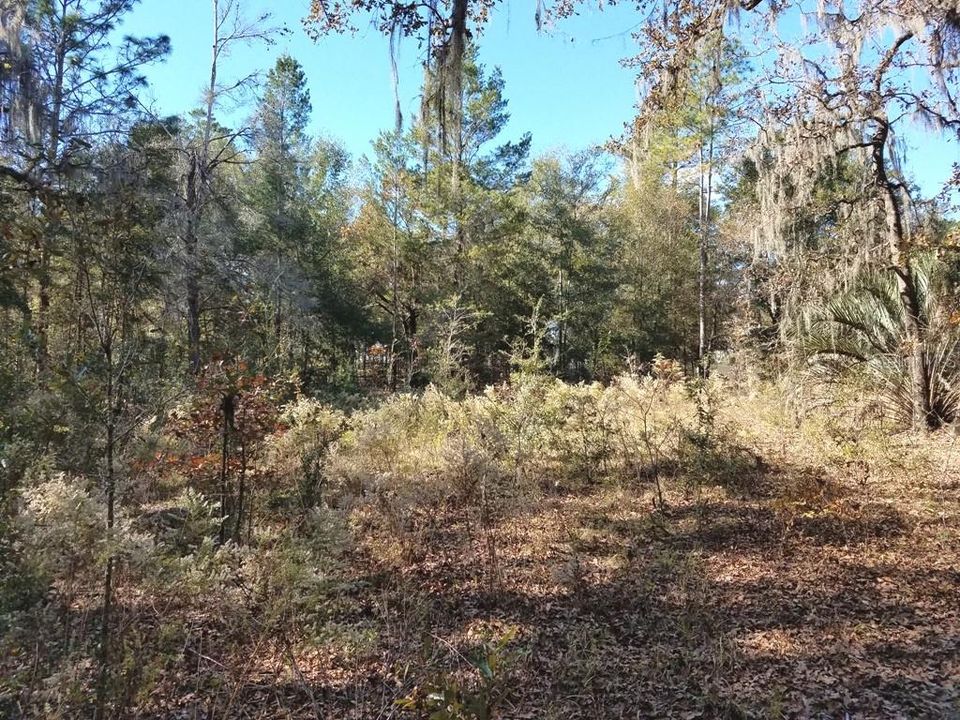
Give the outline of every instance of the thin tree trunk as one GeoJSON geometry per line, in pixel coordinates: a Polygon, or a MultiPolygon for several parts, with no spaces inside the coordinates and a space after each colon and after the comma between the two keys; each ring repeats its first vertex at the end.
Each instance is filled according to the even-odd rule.
{"type": "Polygon", "coordinates": [[[705,298],[707,253],[707,226],[705,200],[705,183],[704,152],[702,144],[699,149],[699,218],[698,263],[698,334],[697,373],[699,377],[704,377],[705,353],[705,314],[706,302],[705,298]]]}
{"type": "Polygon", "coordinates": [[[210,169],[209,153],[212,136],[213,115],[217,92],[218,60],[221,47],[219,0],[211,0],[213,20],[213,36],[209,80],[205,100],[205,113],[201,145],[190,152],[184,197],[187,211],[187,227],[185,235],[185,248],[187,256],[187,274],[186,287],[189,367],[192,374],[198,374],[201,367],[201,354],[200,350],[201,334],[200,266],[199,235],[203,204],[204,184],[210,169]]]}
{"type": "Polygon", "coordinates": [[[221,401],[222,421],[222,435],[220,479],[220,518],[219,541],[222,545],[227,540],[227,521],[230,509],[228,479],[229,445],[230,430],[233,420],[235,397],[229,393],[224,395],[221,401]]]}
{"type": "Polygon", "coordinates": [[[200,284],[199,280],[200,266],[198,249],[199,241],[197,234],[200,210],[199,183],[199,159],[196,152],[192,151],[189,158],[189,164],[185,181],[186,227],[184,241],[186,256],[186,286],[188,353],[190,372],[195,375],[199,373],[201,365],[200,343],[201,337],[200,312],[200,284]]]}
{"type": "MultiPolygon", "coordinates": [[[[61,156],[60,149],[63,115],[64,87],[68,45],[71,35],[67,30],[71,10],[65,0],[61,0],[58,9],[58,20],[60,34],[55,53],[54,74],[51,89],[51,113],[49,119],[49,136],[45,152],[46,156],[47,180],[56,191],[60,190],[58,179],[61,173],[61,156]]],[[[36,329],[37,337],[37,374],[43,379],[49,368],[49,313],[51,301],[51,246],[59,229],[59,208],[52,199],[52,194],[45,199],[43,211],[47,218],[45,230],[40,239],[38,306],[36,329]]]]}
{"type": "Polygon", "coordinates": [[[68,362],[73,363],[75,358],[79,358],[83,346],[84,332],[83,289],[83,282],[82,271],[78,268],[74,275],[74,289],[75,333],[73,340],[74,345],[70,352],[68,362]]]}
{"type": "Polygon", "coordinates": [[[912,412],[912,425],[915,429],[936,427],[939,422],[931,406],[931,378],[924,347],[927,329],[917,287],[914,281],[904,225],[904,211],[899,194],[901,186],[889,178],[886,170],[885,149],[889,133],[889,126],[885,118],[877,118],[881,128],[872,139],[872,153],[877,184],[882,196],[891,264],[897,280],[898,293],[903,307],[905,321],[906,359],[909,369],[912,412]]]}
{"type": "Polygon", "coordinates": [[[49,238],[41,239],[39,266],[38,291],[38,308],[35,327],[37,338],[37,373],[41,380],[45,377],[49,368],[49,320],[51,301],[51,276],[50,265],[49,238]]]}
{"type": "Polygon", "coordinates": [[[706,329],[706,306],[709,243],[712,203],[713,174],[716,127],[716,108],[713,94],[720,91],[719,56],[722,46],[722,38],[715,60],[715,77],[716,85],[708,99],[709,107],[708,140],[705,158],[702,142],[699,149],[700,157],[700,230],[698,260],[698,375],[703,378],[707,376],[709,347],[706,329]]]}
{"type": "Polygon", "coordinates": [[[240,470],[239,474],[234,537],[238,543],[242,543],[242,524],[245,504],[246,484],[245,480],[246,470],[246,458],[245,443],[243,437],[241,424],[241,429],[239,441],[240,447],[240,470]]]}
{"type": "Polygon", "coordinates": [[[394,175],[394,199],[392,223],[392,248],[393,252],[391,285],[392,283],[391,314],[392,336],[390,350],[389,384],[392,391],[396,391],[398,386],[399,358],[398,349],[399,319],[399,296],[398,292],[399,278],[399,267],[398,222],[400,192],[399,179],[394,175]]]}
{"type": "Polygon", "coordinates": [[[187,281],[188,334],[189,361],[190,371],[193,375],[199,374],[201,365],[200,344],[201,333],[200,328],[200,302],[199,283],[196,277],[191,274],[187,281]]]}
{"type": "Polygon", "coordinates": [[[403,325],[406,342],[408,350],[407,356],[406,383],[409,388],[412,384],[416,360],[418,323],[418,313],[416,307],[406,306],[407,313],[403,325]]]}
{"type": "Polygon", "coordinates": [[[462,292],[466,281],[466,251],[467,241],[466,232],[463,222],[463,201],[461,189],[461,179],[464,147],[463,126],[464,109],[463,88],[463,59],[466,51],[468,0],[453,0],[451,15],[451,32],[448,52],[450,60],[445,71],[450,75],[446,79],[449,84],[453,101],[452,124],[454,147],[451,184],[455,215],[456,258],[455,281],[458,292],[462,292]]]}
{"type": "Polygon", "coordinates": [[[277,262],[277,272],[274,315],[273,321],[275,342],[279,352],[281,344],[283,325],[283,301],[282,278],[282,272],[280,268],[283,260],[278,255],[277,262]]]}
{"type": "MultiPolygon", "coordinates": [[[[565,377],[566,332],[565,298],[564,275],[563,268],[560,268],[558,275],[559,313],[558,336],[557,371],[560,377],[565,377]]],[[[566,258],[564,258],[564,264],[566,264],[566,258]]]]}
{"type": "MultiPolygon", "coordinates": [[[[115,520],[115,472],[114,465],[116,416],[112,341],[108,340],[104,350],[107,362],[107,411],[105,461],[105,488],[107,511],[106,527],[108,542],[112,543],[115,520]]],[[[96,718],[101,719],[105,717],[110,665],[110,631],[113,597],[114,556],[111,551],[107,559],[104,577],[100,643],[100,674],[97,693],[96,718]]]]}
{"type": "MultiPolygon", "coordinates": [[[[198,278],[191,269],[187,282],[186,290],[187,296],[188,324],[188,347],[190,372],[195,375],[199,374],[201,366],[200,341],[201,337],[200,314],[200,295],[198,278]]],[[[196,246],[193,245],[193,251],[187,254],[194,259],[196,246]]]]}

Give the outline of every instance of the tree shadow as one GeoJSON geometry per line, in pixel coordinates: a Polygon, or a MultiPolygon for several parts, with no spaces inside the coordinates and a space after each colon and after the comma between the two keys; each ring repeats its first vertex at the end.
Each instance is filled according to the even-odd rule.
{"type": "Polygon", "coordinates": [[[466,688],[481,681],[467,661],[479,638],[518,628],[509,659],[498,672],[497,718],[725,718],[960,717],[955,676],[960,647],[960,626],[954,606],[960,591],[960,574],[936,554],[937,544],[916,534],[925,527],[904,510],[824,483],[810,471],[771,467],[779,491],[747,501],[719,490],[671,488],[668,505],[660,510],[634,493],[552,497],[501,515],[489,536],[470,519],[437,511],[413,558],[394,564],[371,549],[357,555],[330,618],[344,628],[375,628],[371,647],[355,656],[295,637],[296,668],[273,637],[271,665],[236,629],[236,618],[206,618],[162,672],[167,682],[150,702],[130,703],[126,717],[204,717],[381,718],[418,717],[399,708],[395,701],[440,682],[466,688]],[[491,570],[491,541],[495,544],[496,567],[491,570]]]}
{"type": "MultiPolygon", "coordinates": [[[[877,563],[894,547],[899,554],[908,553],[914,518],[885,503],[849,498],[842,492],[826,492],[785,505],[717,500],[673,504],[658,512],[616,518],[584,501],[581,513],[570,511],[578,499],[564,499],[566,518],[547,557],[502,556],[504,581],[495,591],[482,590],[463,573],[478,557],[461,555],[460,575],[450,566],[417,567],[405,580],[437,591],[428,631],[456,642],[477,621],[520,626],[525,661],[514,669],[505,717],[805,717],[954,716],[957,691],[948,681],[958,649],[957,623],[948,598],[960,588],[956,571],[917,567],[877,563]],[[545,571],[548,566],[574,569],[559,579],[545,571]]],[[[542,506],[512,519],[525,526],[546,511],[542,506]]]]}

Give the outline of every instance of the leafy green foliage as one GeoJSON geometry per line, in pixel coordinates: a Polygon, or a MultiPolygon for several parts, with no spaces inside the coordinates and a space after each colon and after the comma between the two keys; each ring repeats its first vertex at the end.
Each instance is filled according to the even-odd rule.
{"type": "MultiPolygon", "coordinates": [[[[801,347],[819,362],[820,369],[836,378],[853,372],[864,380],[867,387],[887,404],[893,413],[904,419],[910,419],[913,405],[910,385],[912,381],[905,351],[906,337],[905,312],[893,270],[863,272],[852,289],[839,295],[821,308],[810,311],[800,337],[801,347]]],[[[944,266],[933,252],[917,256],[911,266],[922,310],[921,323],[927,330],[922,350],[923,370],[930,378],[929,388],[931,405],[939,423],[952,423],[960,410],[960,366],[956,352],[960,346],[960,332],[944,301],[944,266]]]]}
{"type": "Polygon", "coordinates": [[[488,640],[480,644],[466,659],[480,680],[476,687],[465,686],[453,677],[446,678],[399,701],[398,705],[403,709],[426,711],[430,720],[491,720],[496,717],[496,709],[503,695],[509,690],[508,672],[515,653],[510,647],[516,637],[517,628],[509,628],[497,638],[488,640]]]}

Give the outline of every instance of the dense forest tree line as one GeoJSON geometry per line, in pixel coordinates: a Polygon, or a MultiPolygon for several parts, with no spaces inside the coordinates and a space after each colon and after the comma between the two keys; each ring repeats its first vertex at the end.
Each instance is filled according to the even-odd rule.
{"type": "MultiPolygon", "coordinates": [[[[369,15],[392,42],[419,41],[423,51],[422,103],[416,118],[400,118],[374,141],[370,157],[352,158],[336,140],[310,134],[315,114],[306,79],[313,70],[285,53],[259,77],[225,79],[224,58],[236,44],[269,42],[276,32],[268,15],[248,18],[235,0],[211,0],[211,54],[200,107],[182,116],[159,117],[143,103],[144,69],[170,53],[168,37],[126,38],[118,30],[137,0],[0,0],[0,543],[15,566],[14,528],[24,489],[55,473],[96,479],[108,537],[118,534],[132,475],[151,462],[144,437],[166,433],[202,449],[176,472],[204,477],[206,493],[217,498],[215,537],[219,547],[251,540],[257,444],[280,426],[277,408],[307,398],[342,398],[347,405],[430,390],[459,401],[530,375],[605,385],[624,373],[690,377],[769,378],[800,370],[808,381],[865,388],[899,427],[933,430],[957,420],[960,404],[960,235],[950,193],[960,187],[960,171],[938,197],[921,197],[900,140],[915,119],[944,136],[960,139],[960,9],[953,0],[884,0],[861,2],[637,0],[639,54],[624,62],[647,81],[634,121],[598,146],[534,156],[531,135],[509,124],[508,69],[486,66],[478,30],[498,3],[485,0],[402,4],[390,0],[310,3],[306,27],[317,36],[347,30],[369,15]],[[772,27],[803,17],[806,31],[787,43],[772,27]]],[[[100,568],[98,716],[108,715],[115,576],[124,551],[106,542],[100,568]]],[[[298,497],[309,507],[319,502],[326,445],[300,459],[298,497]]],[[[537,26],[563,22],[578,6],[565,1],[536,7],[537,26]]],[[[346,420],[322,413],[319,434],[334,436],[346,420]]],[[[28,595],[9,582],[0,589],[3,602],[28,595]]],[[[599,454],[583,461],[584,469],[607,462],[599,454]]]]}
{"type": "MultiPolygon", "coordinates": [[[[724,38],[716,7],[677,7],[644,27],[649,41],[634,62],[650,78],[662,67],[667,79],[653,84],[632,129],[606,148],[531,159],[529,135],[511,143],[500,139],[509,118],[502,71],[484,67],[467,34],[459,51],[455,18],[434,28],[429,18],[384,15],[384,27],[433,35],[424,63],[423,112],[409,127],[384,134],[357,173],[337,144],[305,135],[312,110],[304,70],[295,59],[283,56],[265,77],[247,124],[223,128],[217,119],[218,105],[247,82],[228,88],[217,77],[219,58],[232,43],[264,41],[270,34],[268,19],[245,20],[233,3],[214,4],[214,52],[203,107],[188,118],[146,116],[136,97],[140,66],[163,59],[166,38],[129,39],[112,48],[111,29],[132,4],[29,3],[5,14],[4,147],[8,221],[6,278],[8,360],[22,382],[28,365],[39,388],[73,364],[93,335],[80,298],[76,217],[117,166],[144,163],[144,201],[157,211],[128,230],[155,237],[153,256],[165,266],[151,294],[152,363],[159,378],[184,369],[195,376],[213,357],[242,360],[275,373],[295,372],[308,390],[356,379],[366,362],[386,365],[384,381],[394,388],[460,374],[470,388],[507,377],[509,352],[535,315],[551,371],[567,379],[608,377],[626,355],[648,362],[658,351],[706,372],[711,352],[732,348],[755,306],[779,326],[790,300],[778,298],[769,274],[800,260],[799,249],[832,246],[852,271],[836,274],[841,286],[865,268],[859,259],[883,233],[904,300],[907,340],[916,349],[924,323],[906,246],[914,233],[939,246],[950,228],[937,206],[913,197],[884,117],[915,111],[949,131],[957,126],[947,58],[952,16],[892,6],[889,12],[929,23],[926,29],[908,30],[876,62],[807,57],[800,76],[782,75],[797,91],[765,105],[748,89],[772,69],[751,67],[739,42],[724,38]],[[904,51],[913,39],[931,71],[931,87],[921,95],[885,82],[904,51]],[[456,100],[450,99],[448,59],[457,52],[456,100]],[[804,98],[833,97],[826,108],[797,104],[804,98]],[[690,52],[682,72],[675,68],[671,50],[690,52]],[[836,70],[857,81],[832,90],[836,70]],[[878,188],[874,212],[865,188],[878,188]]],[[[867,27],[838,13],[809,41],[842,41],[853,31],[870,41],[886,26],[867,27]]],[[[920,413],[930,417],[934,378],[919,355],[910,359],[920,413]]],[[[349,6],[325,12],[320,4],[312,11],[328,31],[348,22],[349,6]]],[[[828,283],[798,301],[805,307],[835,291],[828,283]]]]}
{"type": "MultiPolygon", "coordinates": [[[[138,184],[136,207],[154,209],[121,225],[112,214],[99,221],[143,238],[154,266],[136,290],[144,295],[135,325],[148,333],[151,353],[140,357],[143,372],[165,379],[195,375],[214,358],[244,362],[276,374],[293,372],[307,392],[359,380],[365,364],[385,364],[384,382],[397,389],[461,374],[466,389],[506,378],[509,353],[536,313],[551,371],[568,379],[608,377],[627,354],[648,361],[659,351],[693,364],[704,341],[690,334],[691,299],[678,290],[697,276],[697,249],[690,243],[698,196],[678,168],[691,162],[690,127],[666,130],[674,147],[621,178],[614,169],[614,156],[599,149],[531,159],[529,134],[513,142],[500,139],[509,118],[501,70],[484,68],[472,46],[465,51],[462,72],[463,113],[453,136],[438,98],[443,80],[433,66],[426,67],[424,113],[407,129],[382,134],[371,158],[355,166],[335,142],[307,137],[311,106],[303,67],[286,55],[266,74],[247,123],[237,128],[222,127],[215,114],[226,90],[216,78],[218,58],[215,52],[204,106],[186,118],[146,116],[136,97],[139,66],[162,59],[166,39],[128,40],[132,47],[110,48],[108,29],[130,6],[51,4],[7,20],[21,67],[5,79],[5,189],[9,196],[6,359],[18,380],[46,389],[55,378],[64,380],[94,339],[95,327],[81,298],[85,282],[76,266],[91,256],[79,243],[79,217],[115,211],[89,202],[109,181],[138,184]],[[658,251],[642,247],[643,226],[657,227],[662,214],[676,216],[658,251]],[[664,195],[663,210],[642,197],[641,186],[664,195]],[[78,22],[101,25],[92,36],[78,22]],[[662,264],[658,273],[643,267],[647,261],[662,264]],[[385,348],[381,357],[370,356],[372,346],[385,348]],[[669,164],[674,180],[660,182],[669,164]],[[29,23],[44,23],[36,36],[29,23]]],[[[219,7],[214,47],[258,39],[265,31],[236,17],[236,7],[219,7]]],[[[712,345],[723,348],[724,303],[715,300],[719,266],[702,267],[712,345]]]]}

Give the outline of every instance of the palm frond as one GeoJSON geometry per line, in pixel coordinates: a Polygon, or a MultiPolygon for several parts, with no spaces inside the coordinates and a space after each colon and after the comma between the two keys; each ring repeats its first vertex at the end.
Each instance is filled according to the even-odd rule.
{"type": "MultiPolygon", "coordinates": [[[[906,316],[894,272],[888,269],[863,272],[858,278],[853,288],[806,312],[799,322],[796,339],[799,348],[821,377],[836,381],[852,374],[866,380],[890,410],[906,420],[912,413],[911,374],[906,355],[906,316]]],[[[926,329],[923,347],[925,365],[930,376],[930,406],[942,422],[950,422],[960,414],[960,329],[945,320],[946,314],[942,311],[943,266],[934,253],[925,253],[913,259],[911,273],[922,314],[921,323],[926,329]]]]}

